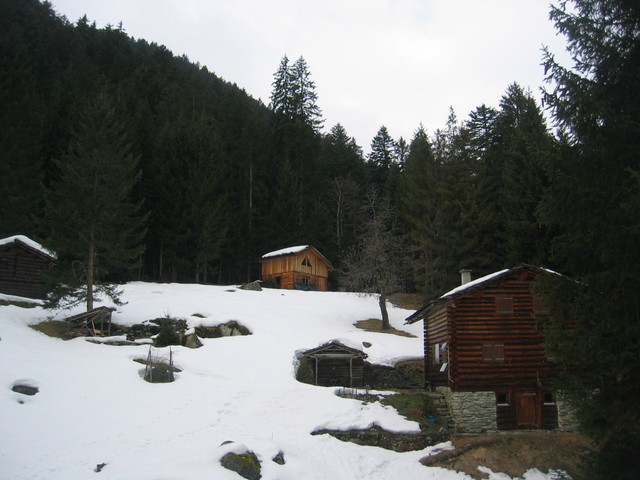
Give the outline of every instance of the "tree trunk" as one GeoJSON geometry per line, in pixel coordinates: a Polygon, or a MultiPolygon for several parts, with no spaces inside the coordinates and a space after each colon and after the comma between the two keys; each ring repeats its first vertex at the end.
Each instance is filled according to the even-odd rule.
{"type": "Polygon", "coordinates": [[[87,311],[93,310],[94,299],[93,296],[94,276],[95,254],[95,242],[94,233],[95,232],[91,231],[90,236],[90,242],[89,246],[87,266],[86,277],[86,299],[87,311]]]}
{"type": "Polygon", "coordinates": [[[381,312],[382,320],[382,329],[385,330],[391,329],[390,328],[389,318],[386,306],[386,296],[384,293],[380,293],[379,298],[379,304],[381,312]]]}

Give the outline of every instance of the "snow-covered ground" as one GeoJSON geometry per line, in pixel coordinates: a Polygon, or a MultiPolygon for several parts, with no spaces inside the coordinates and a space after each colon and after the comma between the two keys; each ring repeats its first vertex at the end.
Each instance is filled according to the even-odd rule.
{"type": "MultiPolygon", "coordinates": [[[[394,432],[416,432],[419,425],[400,416],[393,408],[337,397],[336,388],[305,385],[294,379],[296,352],[313,348],[335,339],[365,349],[370,362],[387,365],[422,356],[421,324],[406,326],[402,321],[413,312],[389,306],[391,325],[417,335],[413,338],[364,331],[354,326],[355,321],[380,317],[376,299],[347,293],[270,290],[246,291],[231,287],[145,283],[137,282],[124,285],[122,299],[128,303],[113,313],[113,321],[127,326],[167,315],[188,320],[189,326],[214,325],[235,319],[250,329],[254,335],[205,339],[202,349],[173,347],[175,365],[183,370],[172,384],[149,384],[139,376],[143,366],[132,360],[147,356],[149,346],[114,346],[89,343],[82,338],[66,341],[48,337],[28,327],[52,314],[40,308],[0,307],[0,479],[186,479],[241,479],[239,475],[220,466],[220,457],[242,445],[257,454],[262,464],[262,478],[286,480],[470,479],[462,473],[422,466],[418,461],[435,449],[450,448],[449,444],[403,453],[342,442],[328,435],[311,436],[314,430],[365,428],[375,424],[394,432]],[[10,390],[18,382],[39,387],[36,396],[26,396],[10,390]],[[279,452],[284,452],[284,466],[270,460],[279,452]],[[93,470],[101,463],[107,464],[98,474],[93,470]]],[[[528,480],[544,480],[551,478],[533,469],[524,476],[528,480]]],[[[509,479],[504,474],[490,474],[493,480],[509,479]]],[[[58,314],[60,319],[80,310],[58,314]]]]}

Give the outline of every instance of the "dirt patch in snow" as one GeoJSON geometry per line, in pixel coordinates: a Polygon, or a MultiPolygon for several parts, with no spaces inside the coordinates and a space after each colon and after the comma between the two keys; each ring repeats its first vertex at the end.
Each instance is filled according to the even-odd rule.
{"type": "Polygon", "coordinates": [[[354,325],[358,328],[371,332],[386,333],[393,334],[401,336],[410,337],[415,337],[415,335],[405,331],[394,329],[396,328],[391,327],[388,329],[382,329],[382,320],[378,319],[369,319],[365,320],[357,321],[354,325]]]}
{"type": "Polygon", "coordinates": [[[490,476],[480,471],[477,467],[484,466],[495,472],[501,472],[521,479],[527,470],[535,468],[547,474],[550,470],[563,470],[574,478],[580,474],[581,459],[590,453],[590,443],[583,435],[567,433],[523,433],[477,436],[463,436],[451,438],[455,450],[443,451],[436,455],[423,458],[420,462],[428,466],[436,466],[466,473],[476,479],[485,479],[490,476]]]}

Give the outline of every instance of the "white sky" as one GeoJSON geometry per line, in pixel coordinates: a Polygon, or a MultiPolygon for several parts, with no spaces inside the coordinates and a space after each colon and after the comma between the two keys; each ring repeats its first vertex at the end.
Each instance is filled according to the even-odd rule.
{"type": "Polygon", "coordinates": [[[285,53],[293,63],[300,55],[306,59],[319,96],[318,103],[324,115],[326,132],[339,121],[367,153],[380,125],[385,125],[394,139],[404,137],[408,142],[421,122],[430,134],[445,125],[451,105],[460,119],[465,119],[472,110],[483,103],[496,108],[509,83],[516,81],[540,99],[539,88],[543,83],[542,46],[547,45],[560,59],[566,59],[564,38],[556,36],[556,30],[548,18],[550,0],[108,0],[52,0],[55,10],[73,22],[85,14],[100,27],[121,22],[125,31],[131,36],[164,45],[176,55],[186,54],[192,62],[198,62],[225,80],[235,83],[252,96],[268,104],[274,73],[285,53]]]}

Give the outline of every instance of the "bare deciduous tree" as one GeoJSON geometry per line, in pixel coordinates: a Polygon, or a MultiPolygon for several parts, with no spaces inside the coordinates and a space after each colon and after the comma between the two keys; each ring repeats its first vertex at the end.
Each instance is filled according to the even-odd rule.
{"type": "Polygon", "coordinates": [[[367,201],[361,231],[357,238],[356,247],[347,256],[341,268],[341,284],[347,290],[370,294],[378,294],[381,312],[383,329],[390,329],[389,319],[386,304],[387,296],[401,289],[404,268],[400,253],[402,249],[402,240],[393,230],[393,215],[388,201],[381,199],[376,191],[372,189],[367,194],[367,201]]]}

